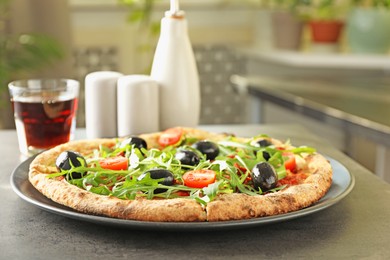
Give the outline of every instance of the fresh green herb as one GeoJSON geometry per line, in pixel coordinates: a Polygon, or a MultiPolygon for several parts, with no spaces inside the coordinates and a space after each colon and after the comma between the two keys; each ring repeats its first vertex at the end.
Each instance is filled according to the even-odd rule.
{"type": "MultiPolygon", "coordinates": [[[[255,139],[245,143],[234,137],[229,137],[225,140],[218,142],[220,153],[214,161],[207,160],[205,156],[190,145],[199,139],[187,137],[180,147],[169,146],[161,150],[153,148],[148,150],[142,148],[141,150],[132,145],[124,145],[118,141],[114,147],[99,146],[94,152],[87,156],[88,165],[74,166],[69,170],[51,174],[47,177],[52,178],[63,176],[70,176],[75,172],[84,172],[83,176],[79,179],[65,178],[68,182],[81,188],[97,194],[117,197],[121,199],[134,199],[138,197],[144,197],[148,199],[156,198],[172,198],[183,197],[181,192],[188,192],[188,198],[196,200],[202,205],[206,205],[220,194],[225,194],[237,192],[253,196],[262,194],[263,191],[254,189],[251,180],[251,172],[257,163],[266,161],[273,166],[277,173],[279,180],[284,178],[287,174],[284,164],[283,152],[291,152],[295,154],[314,153],[315,149],[308,147],[300,147],[287,150],[278,149],[272,145],[267,147],[259,147],[251,144],[255,139]],[[183,175],[187,170],[209,169],[216,172],[217,181],[201,189],[187,187],[183,183],[183,175]],[[128,158],[129,166],[127,170],[111,170],[100,167],[99,161],[106,157],[124,156],[128,158]],[[200,163],[195,166],[182,167],[181,162],[174,157],[178,149],[187,149],[196,152],[200,158],[200,163]],[[153,179],[147,174],[140,179],[140,175],[152,169],[164,169],[170,171],[174,176],[175,184],[171,186],[161,184],[164,179],[153,179]],[[267,154],[267,159],[263,157],[267,154]]],[[[284,184],[266,192],[275,192],[287,187],[284,184]]],[[[288,143],[284,146],[289,147],[288,143]]]]}
{"type": "Polygon", "coordinates": [[[295,154],[309,153],[309,154],[317,152],[316,151],[316,149],[310,147],[304,146],[300,146],[302,147],[298,147],[291,150],[289,150],[295,154]]]}

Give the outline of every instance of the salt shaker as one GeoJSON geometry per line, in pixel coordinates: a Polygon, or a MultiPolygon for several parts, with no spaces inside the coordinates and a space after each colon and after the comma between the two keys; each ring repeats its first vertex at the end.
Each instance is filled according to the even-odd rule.
{"type": "Polygon", "coordinates": [[[118,136],[123,136],[154,132],[159,130],[159,88],[157,84],[150,76],[144,75],[128,75],[119,78],[117,86],[117,122],[118,136]]]}
{"type": "Polygon", "coordinates": [[[200,113],[200,93],[199,78],[193,51],[188,35],[187,22],[183,11],[179,10],[179,6],[178,1],[171,1],[171,10],[166,12],[164,17],[161,22],[161,32],[155,53],[152,66],[151,76],[159,85],[160,107],[160,126],[161,130],[177,126],[197,127],[200,113]]]}
{"type": "Polygon", "coordinates": [[[85,79],[85,110],[86,130],[87,138],[93,139],[91,138],[115,137],[117,134],[117,89],[117,81],[119,77],[124,76],[121,73],[112,71],[100,71],[88,74],[85,79]]]}

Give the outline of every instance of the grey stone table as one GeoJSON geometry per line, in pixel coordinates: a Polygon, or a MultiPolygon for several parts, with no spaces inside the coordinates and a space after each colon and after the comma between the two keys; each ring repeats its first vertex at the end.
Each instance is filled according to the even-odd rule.
{"type": "MultiPolygon", "coordinates": [[[[287,259],[305,258],[310,259],[386,259],[390,256],[390,205],[390,186],[340,152],[329,146],[307,130],[296,125],[220,125],[201,127],[208,130],[219,132],[233,132],[238,135],[247,136],[263,133],[283,139],[290,138],[294,144],[300,145],[304,144],[317,147],[318,151],[329,156],[342,163],[355,177],[355,186],[351,193],[335,205],[318,212],[298,218],[265,225],[231,229],[223,229],[194,232],[182,230],[168,231],[138,230],[97,224],[70,218],[48,212],[26,202],[17,196],[13,191],[10,184],[10,177],[13,170],[20,162],[15,131],[6,130],[0,131],[1,148],[0,153],[0,192],[2,199],[0,214],[0,259],[114,259],[118,258],[139,259],[256,259],[264,258],[287,259]]],[[[84,130],[77,130],[78,138],[82,138],[84,130]]]]}

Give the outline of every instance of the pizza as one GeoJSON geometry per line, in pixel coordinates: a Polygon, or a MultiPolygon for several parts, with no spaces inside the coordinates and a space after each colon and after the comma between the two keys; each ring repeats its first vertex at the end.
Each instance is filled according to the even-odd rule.
{"type": "Polygon", "coordinates": [[[121,138],[85,140],[73,141],[48,150],[36,156],[30,165],[29,172],[29,181],[41,193],[55,202],[64,205],[82,213],[131,220],[165,222],[188,222],[240,220],[277,215],[299,210],[315,204],[327,193],[332,183],[332,169],[328,160],[313,148],[304,146],[296,147],[289,141],[281,141],[266,135],[260,135],[249,138],[245,138],[226,133],[213,133],[194,128],[176,127],[165,131],[121,138]]]}

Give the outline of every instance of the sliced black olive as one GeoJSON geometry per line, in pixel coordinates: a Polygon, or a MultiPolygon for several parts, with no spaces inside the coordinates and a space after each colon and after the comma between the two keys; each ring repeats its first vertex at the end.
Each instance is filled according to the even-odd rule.
{"type": "MultiPolygon", "coordinates": [[[[267,139],[260,139],[262,140],[258,140],[254,145],[255,146],[263,148],[272,145],[271,141],[267,139]]],[[[262,155],[265,160],[267,161],[269,160],[271,156],[270,155],[267,151],[262,151],[262,155]]]]}
{"type": "Polygon", "coordinates": [[[263,158],[267,161],[271,158],[271,156],[267,151],[263,151],[262,154],[263,158]]]}
{"type": "MultiPolygon", "coordinates": [[[[64,151],[57,157],[56,162],[56,166],[59,171],[64,170],[69,170],[73,167],[79,167],[77,166],[87,165],[86,161],[84,157],[78,153],[73,151],[64,151]]],[[[79,179],[80,178],[86,173],[84,172],[73,172],[71,178],[75,179],[79,179]]]]}
{"type": "MultiPolygon", "coordinates": [[[[168,170],[164,169],[152,169],[145,172],[141,175],[139,176],[137,180],[139,181],[145,178],[145,177],[148,173],[150,174],[150,178],[155,179],[159,179],[164,178],[163,180],[159,182],[161,184],[167,186],[172,186],[174,183],[174,177],[172,173],[168,170]]],[[[165,192],[166,190],[167,189],[157,188],[159,189],[155,189],[154,192],[155,194],[165,192]]]]}
{"type": "Polygon", "coordinates": [[[195,166],[199,164],[200,160],[199,156],[194,152],[189,150],[180,150],[176,152],[175,157],[176,159],[180,161],[182,165],[186,165],[195,166]]]}
{"type": "Polygon", "coordinates": [[[134,145],[136,149],[137,148],[140,149],[142,148],[147,149],[147,144],[145,140],[139,137],[133,136],[135,137],[130,137],[121,142],[121,147],[123,147],[127,145],[134,145]]]}
{"type": "Polygon", "coordinates": [[[209,160],[213,160],[217,157],[219,153],[219,149],[218,145],[212,142],[208,141],[199,141],[195,143],[194,142],[193,147],[198,150],[203,154],[207,156],[205,157],[209,160]]]}
{"type": "Polygon", "coordinates": [[[256,146],[261,147],[267,147],[271,145],[272,145],[271,141],[267,139],[260,139],[262,140],[258,140],[256,143],[256,146]]]}
{"type": "Polygon", "coordinates": [[[254,168],[252,170],[251,175],[254,188],[256,189],[260,188],[262,191],[266,191],[276,187],[276,185],[278,181],[278,176],[273,166],[266,162],[261,162],[257,164],[256,164],[254,168]]]}

